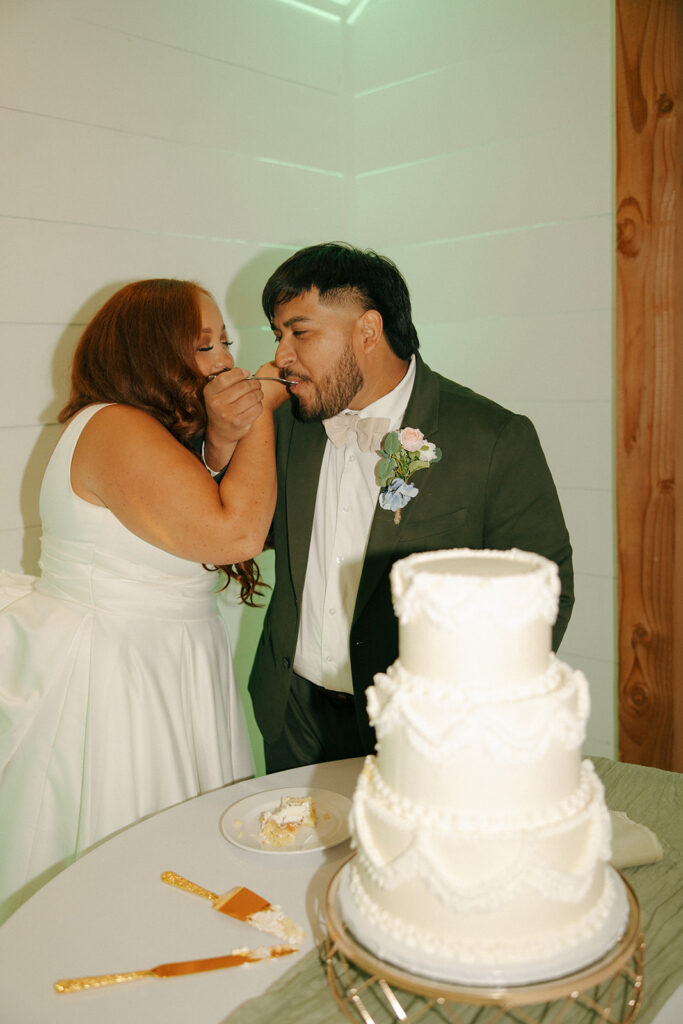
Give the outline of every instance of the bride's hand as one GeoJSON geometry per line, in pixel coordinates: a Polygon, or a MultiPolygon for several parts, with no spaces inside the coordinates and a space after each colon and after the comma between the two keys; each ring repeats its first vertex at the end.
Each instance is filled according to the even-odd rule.
{"type": "MultiPolygon", "coordinates": [[[[262,395],[260,382],[251,380],[247,370],[235,367],[218,374],[206,383],[203,394],[207,416],[209,437],[214,444],[233,444],[245,436],[261,412],[262,395]]],[[[272,387],[283,387],[276,384],[272,387]]]]}

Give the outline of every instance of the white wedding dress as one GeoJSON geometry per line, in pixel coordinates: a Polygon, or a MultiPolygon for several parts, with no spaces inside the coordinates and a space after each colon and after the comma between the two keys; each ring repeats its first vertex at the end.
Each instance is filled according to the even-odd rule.
{"type": "Polygon", "coordinates": [[[127,530],[108,509],[82,501],[71,489],[70,470],[74,448],[84,426],[102,404],[82,410],[63,432],[45,472],[39,500],[43,532],[40,578],[0,572],[0,787],[0,922],[40,885],[100,839],[145,816],[200,793],[254,774],[240,698],[233,672],[228,638],[216,601],[217,574],[148,544],[127,530]]]}

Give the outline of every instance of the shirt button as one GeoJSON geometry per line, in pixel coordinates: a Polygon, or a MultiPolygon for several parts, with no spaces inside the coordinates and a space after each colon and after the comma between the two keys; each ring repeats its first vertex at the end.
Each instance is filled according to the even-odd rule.
{"type": "Polygon", "coordinates": [[[326,662],[326,663],[330,664],[333,662],[333,658],[330,656],[326,656],[325,660],[326,662]]]}
{"type": "Polygon", "coordinates": [[[331,615],[335,615],[336,613],[336,609],[334,608],[330,608],[329,610],[329,614],[331,615]]]}
{"type": "Polygon", "coordinates": [[[335,559],[336,563],[340,565],[344,563],[344,558],[342,555],[338,555],[335,559]]]}
{"type": "Polygon", "coordinates": [[[348,513],[349,511],[349,506],[347,505],[343,505],[342,508],[343,512],[348,513]]]}

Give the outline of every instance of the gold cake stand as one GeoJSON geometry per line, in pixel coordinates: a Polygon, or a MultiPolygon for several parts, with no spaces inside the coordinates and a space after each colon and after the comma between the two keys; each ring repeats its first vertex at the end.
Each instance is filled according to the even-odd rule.
{"type": "Polygon", "coordinates": [[[622,875],[629,903],[629,918],[625,932],[616,945],[599,960],[572,974],[539,983],[495,988],[464,986],[434,980],[407,972],[375,957],[355,941],[346,929],[338,909],[337,894],[343,864],[329,885],[326,898],[327,930],[325,953],[327,980],[340,1009],[350,1021],[366,1024],[384,1024],[397,1021],[406,1024],[420,1021],[451,1024],[592,1024],[628,1024],[635,1019],[642,997],[644,940],[641,932],[639,904],[633,891],[622,875]]]}

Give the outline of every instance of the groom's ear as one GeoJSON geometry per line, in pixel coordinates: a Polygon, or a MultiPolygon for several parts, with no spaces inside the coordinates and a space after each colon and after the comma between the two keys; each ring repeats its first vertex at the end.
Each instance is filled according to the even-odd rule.
{"type": "Polygon", "coordinates": [[[361,347],[365,354],[369,354],[384,337],[383,328],[383,320],[381,314],[376,309],[368,309],[359,318],[357,323],[360,334],[361,347]]]}

